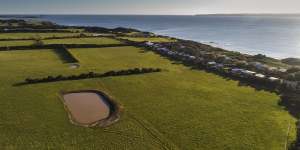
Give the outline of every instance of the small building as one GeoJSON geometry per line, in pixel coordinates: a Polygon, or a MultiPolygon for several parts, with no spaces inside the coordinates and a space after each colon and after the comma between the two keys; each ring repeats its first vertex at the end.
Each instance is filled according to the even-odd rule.
{"type": "Polygon", "coordinates": [[[153,44],[154,49],[155,48],[157,48],[161,47],[161,45],[156,43],[157,44],[153,44]]]}
{"type": "Polygon", "coordinates": [[[269,77],[268,79],[273,82],[275,81],[279,81],[281,79],[274,77],[269,77]]]}
{"type": "Polygon", "coordinates": [[[269,72],[270,71],[275,71],[279,69],[276,67],[268,67],[269,72]]]}
{"type": "Polygon", "coordinates": [[[94,33],[94,34],[91,35],[95,37],[101,36],[105,35],[103,34],[94,33]]]}
{"type": "Polygon", "coordinates": [[[197,58],[194,56],[188,56],[190,57],[188,58],[193,60],[197,58]]]}
{"type": "Polygon", "coordinates": [[[168,52],[169,50],[166,48],[159,48],[156,50],[164,52],[168,52]]]}
{"type": "Polygon", "coordinates": [[[253,76],[257,73],[256,72],[248,70],[243,70],[242,73],[244,75],[249,76],[253,76]]]}
{"type": "Polygon", "coordinates": [[[207,65],[212,66],[216,65],[217,63],[213,61],[209,62],[208,61],[207,65]]]}
{"type": "Polygon", "coordinates": [[[235,74],[239,74],[243,72],[245,70],[243,69],[237,68],[233,68],[232,70],[231,68],[231,73],[235,74]]]}
{"type": "Polygon", "coordinates": [[[148,40],[145,44],[148,46],[153,46],[155,44],[153,43],[149,41],[148,40]]]}
{"type": "Polygon", "coordinates": [[[219,69],[224,67],[224,64],[216,64],[216,66],[215,64],[216,68],[218,68],[219,69]]]}
{"type": "Polygon", "coordinates": [[[283,73],[287,72],[287,69],[283,68],[279,68],[278,71],[283,73]]]}
{"type": "Polygon", "coordinates": [[[166,52],[170,55],[175,55],[176,53],[177,52],[170,51],[166,52]]]}
{"type": "Polygon", "coordinates": [[[262,74],[255,74],[255,77],[259,79],[264,79],[266,76],[262,74]]]}
{"type": "Polygon", "coordinates": [[[226,63],[231,63],[232,60],[233,59],[225,55],[218,55],[216,59],[218,63],[219,62],[226,63]]]}
{"type": "Polygon", "coordinates": [[[269,67],[268,66],[263,64],[259,62],[250,62],[249,65],[251,65],[257,69],[260,70],[267,70],[269,67]]]}

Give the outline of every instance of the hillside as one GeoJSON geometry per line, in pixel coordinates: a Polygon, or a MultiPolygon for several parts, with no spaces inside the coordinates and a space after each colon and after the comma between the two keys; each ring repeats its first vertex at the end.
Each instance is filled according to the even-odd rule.
{"type": "Polygon", "coordinates": [[[285,58],[287,59],[283,59],[282,62],[290,65],[295,65],[300,66],[300,59],[298,58],[285,58]]]}

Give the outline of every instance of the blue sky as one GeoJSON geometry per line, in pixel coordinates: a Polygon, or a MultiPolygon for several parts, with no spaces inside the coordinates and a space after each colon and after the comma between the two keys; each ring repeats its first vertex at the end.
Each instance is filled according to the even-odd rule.
{"type": "Polygon", "coordinates": [[[0,14],[171,14],[176,15],[180,14],[187,15],[191,14],[222,13],[300,13],[300,0],[0,0],[0,14]]]}

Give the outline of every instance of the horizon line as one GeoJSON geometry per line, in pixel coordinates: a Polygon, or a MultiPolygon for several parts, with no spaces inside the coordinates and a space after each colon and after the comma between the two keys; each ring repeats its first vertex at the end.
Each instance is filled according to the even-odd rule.
{"type": "Polygon", "coordinates": [[[267,13],[208,13],[190,14],[129,14],[114,14],[104,13],[100,14],[88,13],[78,14],[74,13],[44,13],[46,14],[40,13],[42,14],[34,13],[23,13],[25,14],[17,13],[3,13],[5,14],[0,13],[0,15],[4,16],[15,15],[21,16],[22,15],[41,15],[39,16],[46,15],[113,15],[124,16],[128,15],[137,16],[193,16],[210,15],[300,15],[300,12],[294,13],[271,13],[265,12],[267,13]]]}

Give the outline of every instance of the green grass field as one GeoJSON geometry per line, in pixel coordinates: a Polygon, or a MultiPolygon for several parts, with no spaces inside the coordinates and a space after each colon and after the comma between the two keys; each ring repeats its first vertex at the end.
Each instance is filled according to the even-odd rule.
{"type": "MultiPolygon", "coordinates": [[[[288,136],[288,142],[294,141],[296,136],[295,121],[278,103],[279,97],[274,94],[263,91],[257,91],[250,87],[239,86],[238,82],[225,79],[216,75],[202,71],[192,70],[180,64],[174,63],[151,52],[146,52],[142,49],[129,46],[127,47],[95,48],[91,49],[70,49],[71,53],[79,60],[81,67],[77,69],[70,69],[68,65],[63,63],[52,50],[42,50],[10,51],[0,52],[0,136],[0,148],[5,149],[138,149],[183,149],[187,150],[236,149],[260,149],[281,150],[285,148],[289,123],[291,127],[288,136]],[[120,121],[106,128],[85,128],[71,124],[58,94],[62,90],[81,90],[83,89],[98,89],[104,91],[113,97],[123,108],[120,121]],[[127,69],[137,67],[144,67],[163,68],[163,72],[148,74],[60,82],[20,86],[13,86],[13,84],[23,81],[27,77],[41,77],[60,74],[69,75],[92,71],[97,72],[105,72],[113,70],[127,69]]],[[[104,44],[113,41],[107,40],[95,39],[95,42],[104,44]]],[[[77,42],[90,43],[83,39],[77,42]]]]}
{"type": "Polygon", "coordinates": [[[23,40],[21,41],[0,41],[0,47],[6,47],[9,46],[7,47],[14,46],[29,46],[33,44],[35,42],[32,40],[23,40]]]}
{"type": "Polygon", "coordinates": [[[42,41],[46,44],[121,44],[120,42],[114,39],[103,37],[99,38],[99,37],[95,38],[76,38],[60,39],[56,39],[44,40],[42,41]]]}
{"type": "Polygon", "coordinates": [[[81,34],[79,33],[1,33],[0,35],[0,39],[22,39],[39,38],[56,37],[61,37],[72,36],[76,36],[81,34]]]}
{"type": "MultiPolygon", "coordinates": [[[[103,37],[99,37],[95,38],[76,38],[58,39],[53,39],[43,40],[43,43],[46,44],[100,44],[98,45],[107,44],[121,44],[121,42],[114,39],[103,37]]],[[[24,40],[20,41],[0,41],[0,47],[15,46],[29,46],[35,43],[35,41],[33,40],[24,40]]]]}
{"type": "Polygon", "coordinates": [[[144,38],[142,37],[121,37],[122,39],[126,39],[131,41],[140,42],[146,41],[155,42],[175,42],[175,40],[167,38],[157,37],[144,38]]]}

